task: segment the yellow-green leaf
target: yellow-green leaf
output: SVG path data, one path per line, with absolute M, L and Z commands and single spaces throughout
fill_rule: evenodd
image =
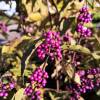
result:
M 93 58 L 99 60 L 100 59 L 100 55 L 96 54 L 97 53 L 92 53 Z
M 38 21 L 42 20 L 42 17 L 40 13 L 38 12 L 34 13 L 30 13 L 27 19 L 25 20 L 30 21 Z
M 65 67 L 66 69 L 66 71 L 69 77 L 72 78 L 73 78 L 74 74 L 74 70 L 70 64 L 69 64 Z
M 69 49 L 74 50 L 80 52 L 82 52 L 86 54 L 91 54 L 91 51 L 87 48 L 80 45 L 73 45 L 69 47 Z
M 81 82 L 80 77 L 76 72 L 75 75 L 74 80 L 77 84 L 81 85 Z
M 64 1 L 62 0 L 57 4 L 58 11 L 60 11 L 63 6 Z
M 14 96 L 14 100 L 25 100 L 24 89 L 22 87 L 21 90 L 20 88 Z M 12 100 L 13 100 L 13 99 L 12 98 Z
M 55 96 L 50 92 L 49 91 L 49 95 L 51 99 L 52 100 L 57 100 Z

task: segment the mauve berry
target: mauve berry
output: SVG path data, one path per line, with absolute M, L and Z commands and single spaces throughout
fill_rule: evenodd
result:
M 36 95 L 40 95 L 42 93 L 39 91 L 40 90 L 36 91 Z
M 3 97 L 3 92 L 0 92 L 0 97 Z
M 14 83 L 10 83 L 9 85 L 11 90 L 12 89 L 16 86 L 15 85 Z

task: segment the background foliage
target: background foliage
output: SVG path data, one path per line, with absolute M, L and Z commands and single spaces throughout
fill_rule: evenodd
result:
M 100 1 L 98 0 L 15 0 L 17 6 L 16 7 L 16 13 L 15 13 L 11 16 L 7 15 L 4 11 L 0 10 L 0 21 L 5 22 L 9 31 L 9 32 L 5 33 L 1 33 L 0 36 L 4 38 L 2 39 L 1 37 L 0 42 L 0 76 L 3 77 L 1 76 L 7 73 L 5 72 L 9 72 L 13 73 L 13 77 L 17 82 L 16 89 L 10 92 L 11 96 L 8 97 L 7 100 L 23 100 L 27 98 L 24 94 L 23 96 L 24 87 L 28 84 L 27 80 L 36 67 L 44 64 L 44 62 L 39 60 L 36 55 L 36 49 L 41 43 L 43 41 L 42 34 L 48 30 L 60 31 L 61 33 L 61 39 L 65 33 L 70 32 L 73 38 L 73 39 L 70 44 L 63 43 L 62 45 L 62 49 L 66 52 L 70 50 L 79 54 L 81 53 L 83 55 L 82 62 L 81 66 L 78 68 L 86 70 L 91 67 L 91 65 L 94 67 L 100 67 L 100 14 Z M 76 17 L 78 16 L 80 8 L 81 9 L 86 3 L 89 7 L 89 11 L 93 14 L 93 19 L 92 23 L 89 23 L 84 26 L 88 26 L 87 27 L 92 29 L 93 33 L 92 37 L 90 37 L 84 42 L 86 43 L 90 43 L 90 45 L 89 46 L 85 45 L 76 44 L 76 38 L 78 37 L 78 33 L 75 31 L 75 27 L 77 23 Z M 52 65 L 52 63 L 48 61 L 46 69 L 49 74 L 50 75 L 51 75 L 50 79 L 48 81 L 46 88 L 42 89 L 42 94 L 43 98 L 40 100 L 66 100 L 69 96 L 70 93 L 62 88 L 61 87 L 61 91 L 57 91 L 56 88 L 56 79 L 54 78 L 56 73 L 54 63 L 54 61 Z M 70 56 L 68 56 L 68 60 L 64 58 L 65 62 L 64 60 L 60 65 L 55 65 L 58 66 L 58 72 L 64 67 L 67 74 L 64 81 L 67 82 L 73 79 L 76 83 L 80 83 L 80 79 L 79 76 L 73 77 L 75 70 L 73 66 L 69 64 L 67 67 L 66 63 L 70 62 Z M 95 90 L 85 96 L 85 100 L 88 100 L 88 98 L 92 100 L 99 100 L 100 98 L 100 91 L 99 89 L 95 89 Z M 0 1 L 4 1 L 8 4 L 11 5 L 11 0 L 0 0 Z M 95 93 L 92 98 L 89 96 L 92 96 L 92 93 Z M 83 100 L 83 98 L 79 99 Z M 63 84 L 65 83 L 60 83 Z

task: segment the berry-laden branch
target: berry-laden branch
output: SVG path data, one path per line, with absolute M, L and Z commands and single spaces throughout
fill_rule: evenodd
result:
M 87 38 L 91 36 L 92 34 L 91 30 L 84 26 L 85 23 L 88 23 L 92 21 L 92 16 L 88 11 L 88 9 L 85 5 L 80 11 L 80 13 L 77 19 L 77 23 L 76 30 L 80 35 L 79 39 L 77 43 L 77 44 L 81 44 L 81 39 L 83 38 Z M 74 64 L 74 60 L 75 60 L 76 53 L 74 52 L 72 59 L 72 64 Z
M 24 91 L 25 95 L 29 96 L 32 100 L 41 100 L 41 92 L 42 91 L 38 90 L 46 86 L 47 81 L 46 81 L 48 78 L 48 73 L 44 70 L 42 68 L 38 67 L 32 74 L 30 77 L 30 83 L 25 89 L 25 93 Z
M 37 52 L 38 56 L 41 60 L 44 60 L 47 55 L 51 60 L 52 61 L 58 59 L 60 61 L 62 58 L 61 49 L 60 45 L 61 45 L 60 33 L 58 32 L 48 31 L 47 33 L 43 33 L 45 34 L 43 35 L 45 39 L 41 45 L 37 48 Z M 57 82 L 56 80 L 57 86 L 57 91 L 59 91 L 59 85 L 58 74 L 58 70 L 56 74 L 57 74 Z M 57 64 L 56 66 L 56 71 L 57 69 Z
M 0 97 L 4 97 L 2 98 L 5 99 L 8 97 L 10 91 L 14 89 L 16 85 L 16 82 L 14 78 L 13 79 L 13 74 L 9 72 L 6 72 L 5 74 L 1 76 L 0 83 Z
M 60 61 L 62 59 L 61 48 L 61 44 L 60 33 L 59 32 L 49 31 L 43 34 L 44 39 L 43 43 L 38 46 L 37 51 L 37 55 L 40 60 L 43 60 L 47 57 L 45 56 L 49 56 L 49 57 L 51 60 L 52 62 L 55 58 L 55 57 Z

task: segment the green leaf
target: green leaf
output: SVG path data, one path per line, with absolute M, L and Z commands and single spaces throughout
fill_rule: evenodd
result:
M 96 94 L 99 96 L 100 96 L 100 89 L 99 89 Z
M 57 4 L 58 11 L 60 11 L 62 9 L 64 1 L 62 0 Z
M 52 100 L 57 100 L 55 96 L 50 92 L 49 91 L 49 95 L 51 99 Z
M 86 0 L 86 1 L 91 8 L 93 9 L 94 7 L 94 0 Z
M 81 85 L 81 82 L 80 77 L 76 72 L 75 75 L 74 80 L 77 84 Z
M 25 100 L 24 89 L 22 87 L 21 90 L 20 88 L 11 100 Z
M 69 64 L 68 65 L 67 64 L 65 68 L 67 73 L 70 78 L 73 78 L 74 74 L 74 70 L 72 66 Z
M 4 79 L 3 82 L 5 84 L 9 83 L 8 82 L 8 80 Z
M 91 51 L 87 48 L 80 45 L 73 45 L 69 46 L 69 49 L 75 51 L 81 52 L 87 54 L 91 54 Z
M 93 23 L 88 23 L 84 24 L 85 27 L 90 28 L 94 27 Z
M 21 76 L 21 74 L 20 65 L 19 67 L 15 67 L 9 70 L 12 72 L 13 72 L 13 73 L 17 78 L 17 76 Z
M 91 54 L 91 51 L 87 48 L 80 45 L 69 45 L 69 46 L 65 44 L 62 46 L 62 48 L 67 50 L 71 50 L 84 53 L 87 54 Z
M 65 81 L 65 83 L 68 82 L 68 77 L 65 77 L 64 83 Z
M 97 53 L 92 53 L 93 58 L 97 60 L 100 60 L 100 55 L 96 54 Z
M 97 36 L 97 34 L 94 34 L 94 36 L 98 42 L 100 46 L 100 37 Z
M 2 48 L 2 54 L 7 53 L 7 54 L 11 54 L 14 53 L 14 52 L 19 44 L 20 44 L 25 40 L 30 40 L 31 38 L 27 36 L 22 36 L 22 37 L 13 41 L 9 44 L 8 45 L 4 45 Z
M 93 20 L 97 20 L 100 19 L 100 12 L 95 12 L 93 18 Z

